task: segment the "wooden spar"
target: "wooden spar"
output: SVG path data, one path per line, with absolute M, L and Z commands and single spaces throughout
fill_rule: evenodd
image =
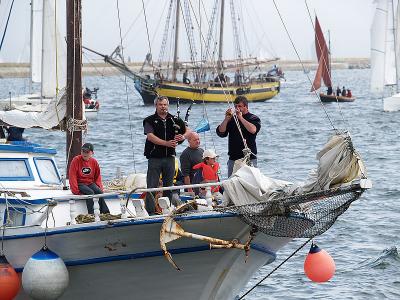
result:
M 66 123 L 70 120 L 83 120 L 82 90 L 82 56 L 81 39 L 82 35 L 81 20 L 81 0 L 67 0 L 66 3 L 67 25 L 67 100 Z M 66 147 L 68 161 L 67 168 L 67 175 L 69 169 L 70 163 L 75 156 L 79 154 L 82 143 L 82 131 L 77 131 L 73 130 L 71 133 L 67 128 Z
M 179 22 L 180 16 L 179 18 L 180 4 L 180 0 L 177 0 L 176 3 L 176 13 L 175 18 L 176 16 L 175 25 L 175 32 L 174 51 L 173 69 L 172 72 L 172 79 L 173 81 L 177 81 L 177 75 L 176 77 L 178 66 L 178 60 L 179 34 Z
M 220 26 L 219 45 L 219 54 L 217 66 L 218 68 L 218 72 L 221 73 L 223 72 L 223 42 L 224 24 L 224 5 L 225 1 L 223 0 L 221 2 L 221 7 Z

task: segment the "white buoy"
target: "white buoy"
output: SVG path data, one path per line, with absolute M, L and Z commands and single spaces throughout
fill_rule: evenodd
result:
M 62 259 L 55 253 L 50 250 L 45 246 L 30 258 L 25 265 L 22 275 L 22 285 L 25 292 L 32 298 L 36 300 L 49 300 L 58 299 L 63 294 L 67 287 L 69 282 L 69 278 L 68 271 Z

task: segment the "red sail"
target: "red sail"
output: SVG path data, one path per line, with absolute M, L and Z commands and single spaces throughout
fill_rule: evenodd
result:
M 321 76 L 326 87 L 332 86 L 330 74 L 329 52 L 322 30 L 317 17 L 316 16 L 315 27 L 315 38 L 316 52 L 319 64 L 314 82 L 312 89 L 312 91 L 320 88 Z

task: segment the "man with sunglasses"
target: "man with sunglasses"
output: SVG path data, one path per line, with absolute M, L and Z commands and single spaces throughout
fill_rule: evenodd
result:
M 69 174 L 69 182 L 72 193 L 76 195 L 86 195 L 103 194 L 103 187 L 100 169 L 99 165 L 96 159 L 92 157 L 95 149 L 91 143 L 85 143 L 81 148 L 81 154 L 74 157 L 70 165 Z M 100 213 L 109 213 L 109 210 L 103 198 L 99 198 Z M 94 204 L 93 199 L 87 199 L 86 202 L 89 215 L 90 214 L 94 214 Z
M 245 139 L 247 146 L 251 151 L 250 159 L 253 166 L 257 167 L 257 160 L 256 156 L 257 154 L 256 137 L 261 127 L 261 121 L 257 116 L 249 112 L 248 107 L 248 101 L 246 97 L 242 96 L 238 96 L 234 101 L 235 109 L 234 111 L 230 108 L 226 111 L 224 121 L 216 128 L 216 132 L 219 137 L 228 137 L 228 153 L 229 157 L 228 164 L 228 178 L 233 173 L 234 161 L 245 157 L 243 152 L 245 145 L 236 123 L 233 117 L 234 113 L 238 120 L 243 137 Z

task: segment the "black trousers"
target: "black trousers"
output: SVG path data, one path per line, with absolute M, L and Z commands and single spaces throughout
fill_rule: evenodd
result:
M 79 191 L 84 195 L 88 195 L 101 194 L 104 192 L 94 183 L 93 183 L 89 185 L 82 184 L 78 184 Z M 104 198 L 99 198 L 100 213 L 109 213 L 109 210 L 104 200 Z M 93 209 L 94 204 L 93 199 L 87 199 L 86 201 L 87 209 L 89 214 L 94 214 L 94 207 Z

